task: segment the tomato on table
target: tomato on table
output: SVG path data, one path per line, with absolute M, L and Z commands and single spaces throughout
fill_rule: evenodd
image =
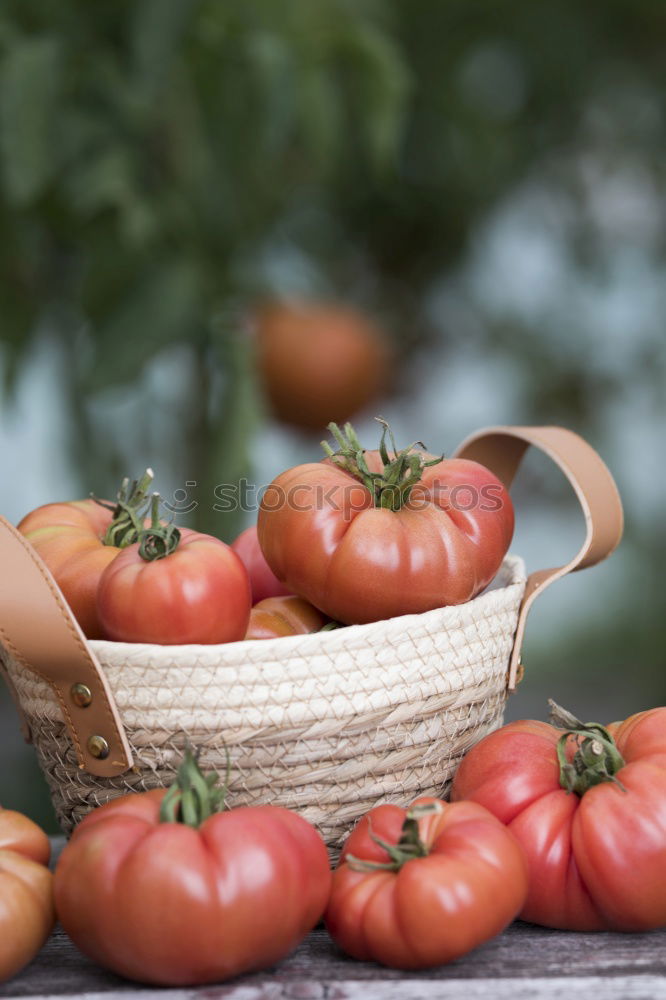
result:
M 321 917 L 329 894 L 331 877 L 325 844 L 315 829 L 298 815 L 280 807 L 262 806 L 224 810 L 224 789 L 214 788 L 212 775 L 205 779 L 189 751 L 179 770 L 178 781 L 169 792 L 158 790 L 124 796 L 91 812 L 75 830 L 58 863 L 55 875 L 55 896 L 58 915 L 66 932 L 83 952 L 104 967 L 128 978 L 159 985 L 182 985 L 211 983 L 272 965 L 292 950 Z
M 212 644 L 230 642 L 245 638 L 251 607 L 251 592 L 248 574 L 239 556 L 221 540 L 192 530 L 163 524 L 159 517 L 159 496 L 153 496 L 152 525 L 141 533 L 140 540 L 127 548 L 107 567 L 100 580 L 97 597 L 99 618 L 106 636 L 116 641 L 165 644 Z
M 35 957 L 50 934 L 55 921 L 52 887 L 52 876 L 47 867 L 50 855 L 50 845 L 47 835 L 27 817 L 17 812 L 0 808 L 0 983 L 5 981 L 17 973 Z
M 644 931 L 666 925 L 666 708 L 655 708 L 606 727 L 593 723 L 583 723 L 551 702 L 555 726 L 532 720 L 513 722 L 482 739 L 464 758 L 453 781 L 452 798 L 478 801 L 506 824 L 524 849 L 529 867 L 529 893 L 520 917 L 528 921 L 560 929 L 587 931 L 601 930 Z
M 347 624 L 369 622 L 469 601 L 490 583 L 502 563 L 514 530 L 513 504 L 504 485 L 484 466 L 468 460 L 435 458 L 415 445 L 398 452 L 394 442 L 390 454 L 385 443 L 388 425 L 382 420 L 383 430 L 379 451 L 365 452 L 350 424 L 342 432 L 334 423 L 329 426 L 340 447 L 335 453 L 326 444 L 327 460 L 298 466 L 277 477 L 264 493 L 258 520 L 258 537 L 268 564 L 289 589 L 307 599 L 331 618 Z
M 337 944 L 352 957 L 364 961 L 373 960 L 388 966 L 403 969 L 423 969 L 454 960 L 500 932 L 520 912 L 527 890 L 527 869 L 521 848 L 503 825 L 484 808 L 473 803 L 448 804 L 433 798 L 420 798 L 407 811 L 395 805 L 381 805 L 371 810 L 359 823 L 346 842 L 335 876 L 325 918 L 326 926 Z

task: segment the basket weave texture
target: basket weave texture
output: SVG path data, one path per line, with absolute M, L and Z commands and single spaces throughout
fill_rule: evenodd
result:
M 508 664 L 526 579 L 522 560 L 508 555 L 492 588 L 467 604 L 319 634 L 214 646 L 163 646 L 95 641 L 90 643 L 109 682 L 134 755 L 134 768 L 116 778 L 97 778 L 80 769 L 51 686 L 1 651 L 31 729 L 40 764 L 49 784 L 58 819 L 66 833 L 95 806 L 123 793 L 170 785 L 186 741 L 200 748 L 203 767 L 225 772 L 225 743 L 233 761 L 228 805 L 271 803 L 293 808 L 318 827 L 334 856 L 357 818 L 380 801 L 406 802 L 420 794 L 443 795 L 460 759 L 473 744 L 502 723 Z

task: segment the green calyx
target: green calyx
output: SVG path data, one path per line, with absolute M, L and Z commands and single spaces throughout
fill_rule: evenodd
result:
M 149 491 L 154 475 L 152 469 L 147 469 L 141 478 L 130 481 L 128 477 L 124 478 L 117 495 L 116 505 L 106 503 L 91 495 L 95 502 L 112 512 L 113 517 L 102 539 L 104 545 L 124 548 L 136 542 L 144 526 L 144 519 L 150 506 Z
M 435 814 L 440 814 L 444 810 L 444 805 L 440 801 L 412 807 L 407 813 L 402 829 L 400 839 L 397 844 L 391 845 L 370 831 L 371 839 L 386 851 L 390 858 L 389 862 L 376 862 L 366 861 L 349 854 L 345 857 L 345 861 L 352 870 L 364 872 L 381 871 L 398 872 L 408 861 L 428 856 L 429 852 L 428 848 L 421 839 L 418 822 L 422 817 Z
M 565 730 L 557 745 L 557 754 L 560 767 L 560 785 L 565 791 L 582 796 L 593 786 L 607 782 L 612 782 L 625 792 L 626 790 L 615 774 L 626 764 L 612 736 L 604 726 L 596 723 L 583 723 L 549 698 L 552 724 L 558 728 Z M 572 761 L 568 760 L 566 751 L 568 739 L 573 739 L 578 747 Z
M 230 772 L 230 757 L 227 750 L 226 774 L 223 786 L 217 786 L 219 775 L 214 772 L 205 776 L 199 766 L 199 751 L 195 752 L 188 746 L 185 750 L 183 759 L 178 769 L 176 780 L 162 801 L 160 812 L 160 822 L 181 823 L 196 829 L 209 817 L 224 810 Z
M 164 558 L 174 552 L 180 542 L 181 534 L 178 528 L 172 523 L 163 523 L 160 518 L 160 506 L 161 500 L 158 493 L 153 493 L 150 503 L 151 517 L 151 525 L 147 528 L 142 528 L 138 534 L 139 548 L 139 554 L 141 558 L 148 562 Z
M 140 543 L 139 553 L 144 560 L 149 561 L 163 558 L 173 552 L 177 547 L 181 537 L 179 529 L 172 524 L 161 521 L 159 514 L 161 500 L 158 493 L 148 493 L 155 474 L 148 468 L 141 478 L 131 482 L 126 476 L 117 495 L 117 503 L 113 505 L 100 500 L 93 495 L 95 502 L 111 511 L 113 515 L 111 523 L 102 539 L 103 544 L 117 547 L 123 549 L 137 542 Z M 150 527 L 145 528 L 145 520 L 150 512 L 151 522 Z
M 382 471 L 377 473 L 371 472 L 365 459 L 365 450 L 360 442 L 352 425 L 346 422 L 343 431 L 333 422 L 328 425 L 328 429 L 338 444 L 339 450 L 334 452 L 327 442 L 322 441 L 321 445 L 328 458 L 336 465 L 361 482 L 371 493 L 376 507 L 397 511 L 405 505 L 414 486 L 421 481 L 424 470 L 441 462 L 443 455 L 428 461 L 418 448 L 426 450 L 422 442 L 417 442 L 398 452 L 390 426 L 382 417 L 376 417 L 382 428 L 379 452 L 383 465 Z M 393 450 L 391 456 L 386 445 L 387 434 Z

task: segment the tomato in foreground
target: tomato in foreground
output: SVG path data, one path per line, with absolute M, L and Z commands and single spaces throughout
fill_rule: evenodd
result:
M 301 428 L 321 432 L 330 421 L 344 421 L 351 417 L 377 395 L 386 384 L 390 361 L 386 339 L 368 318 L 356 310 L 336 303 L 274 302 L 258 312 L 256 324 L 258 372 L 276 418 Z
M 481 740 L 464 758 L 454 778 L 452 799 L 471 799 L 483 805 L 506 824 L 524 849 L 529 867 L 529 893 L 520 917 L 534 923 L 567 930 L 644 931 L 666 925 L 666 708 L 655 708 L 606 727 L 593 723 L 584 724 L 552 702 L 554 725 L 528 720 L 511 723 Z
M 36 824 L 20 813 L 0 808 L 0 983 L 5 981 L 17 973 L 35 957 L 50 934 L 55 920 L 52 887 L 52 876 L 47 867 L 50 855 L 49 838 Z
M 326 847 L 316 830 L 302 818 L 286 809 L 268 806 L 240 808 L 222 812 L 224 791 L 214 787 L 214 776 L 204 778 L 189 750 L 180 768 L 178 782 L 169 792 L 160 790 L 124 796 L 93 811 L 78 826 L 60 858 L 54 875 L 57 914 L 70 938 L 90 959 L 127 978 L 158 985 L 191 985 L 218 982 L 247 971 L 261 969 L 278 961 L 292 950 L 321 917 L 328 897 L 331 878 Z
M 99 617 L 105 635 L 112 640 L 139 643 L 174 644 L 215 644 L 244 639 L 251 607 L 251 594 L 248 574 L 239 556 L 219 539 L 188 529 L 162 524 L 159 519 L 159 497 L 154 495 L 152 526 L 141 533 L 140 540 L 123 551 L 107 568 L 100 579 L 97 596 Z
M 352 957 L 402 969 L 424 969 L 454 960 L 503 930 L 518 913 L 527 892 L 527 871 L 522 851 L 512 835 L 485 809 L 473 803 L 448 804 L 433 798 L 420 798 L 407 811 L 394 805 L 382 805 L 370 811 L 359 823 L 346 842 L 338 869 L 334 872 L 332 892 L 325 916 L 326 926 L 337 944 Z
M 136 541 L 142 526 L 142 509 L 146 503 L 147 491 L 153 476 L 152 471 L 148 469 L 142 478 L 130 485 L 127 480 L 123 483 L 116 504 L 91 499 L 43 505 L 25 516 L 18 525 L 18 529 L 34 547 L 53 575 L 85 635 L 92 639 L 104 637 L 97 610 L 97 590 L 102 573 L 120 552 L 123 547 Z
M 464 459 L 438 459 L 414 447 L 389 453 L 384 443 L 388 425 L 380 420 L 384 427 L 379 452 L 365 452 L 350 424 L 341 432 L 334 423 L 329 426 L 340 447 L 336 454 L 325 444 L 326 461 L 297 466 L 277 477 L 264 493 L 258 520 L 258 538 L 269 566 L 291 591 L 302 596 L 333 619 L 347 624 L 365 623 L 469 601 L 490 583 L 501 564 L 513 534 L 514 518 L 512 502 L 503 484 L 484 466 Z
M 294 595 L 264 599 L 252 608 L 246 637 L 248 639 L 269 639 L 320 631 L 330 621 L 308 602 Z
M 231 543 L 231 547 L 241 559 L 249 574 L 252 592 L 252 601 L 253 605 L 269 598 L 289 595 L 290 591 L 280 582 L 271 570 L 264 557 L 258 542 L 256 525 L 252 525 L 239 534 L 237 538 Z

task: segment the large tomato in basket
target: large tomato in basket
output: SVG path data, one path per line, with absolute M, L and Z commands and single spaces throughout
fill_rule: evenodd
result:
M 383 420 L 384 430 L 379 451 L 365 451 L 349 423 L 343 432 L 334 424 L 329 425 L 340 447 L 336 454 L 326 445 L 328 457 L 325 461 L 297 466 L 277 477 L 264 493 L 258 520 L 258 538 L 269 566 L 291 591 L 304 597 L 331 618 L 346 623 L 364 623 L 469 601 L 489 584 L 497 572 L 511 540 L 514 524 L 513 506 L 506 488 L 486 467 L 469 460 L 435 458 L 414 445 L 399 452 L 393 442 L 390 454 L 384 440 L 389 427 Z
M 525 850 L 529 868 L 529 893 L 520 917 L 545 926 L 573 930 L 643 931 L 666 925 L 666 707 L 631 715 L 626 721 L 605 727 L 595 723 L 585 724 L 553 704 L 554 725 L 530 720 L 514 722 L 484 738 L 466 755 L 453 780 L 452 799 L 470 799 L 485 806 L 506 824 Z

